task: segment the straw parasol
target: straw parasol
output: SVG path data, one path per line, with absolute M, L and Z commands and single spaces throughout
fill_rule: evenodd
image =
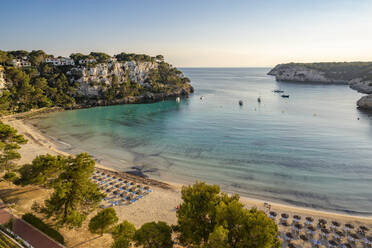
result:
M 268 214 L 270 214 L 270 218 L 276 218 L 277 214 L 276 212 L 272 211 Z
M 294 244 L 290 243 L 288 243 L 288 247 L 291 248 L 296 248 L 296 246 Z
M 359 229 L 365 232 L 369 231 L 369 229 L 365 226 L 359 226 Z
M 349 236 L 351 239 L 351 240 L 355 241 L 353 240 L 359 240 L 359 236 L 358 235 L 354 233 L 350 233 Z
M 344 225 L 346 226 L 345 227 L 349 229 L 354 229 L 354 225 L 349 223 L 348 223 Z
M 321 231 L 322 234 L 326 236 L 328 236 L 330 232 L 328 229 L 324 228 L 322 228 Z
M 343 232 L 339 231 L 336 231 L 335 233 L 335 237 L 338 239 L 340 239 L 345 236 Z
M 327 224 L 327 221 L 323 219 L 320 219 L 319 218 L 318 223 L 323 225 Z
M 305 242 L 307 242 L 309 240 L 305 235 L 301 234 L 300 237 L 300 239 L 304 241 Z
M 286 239 L 288 240 L 292 240 L 294 238 L 292 234 L 293 233 L 287 232 L 286 235 Z
M 314 220 L 312 217 L 307 217 L 305 218 L 306 220 L 306 224 L 308 225 L 312 225 Z
M 340 223 L 336 221 L 332 221 L 331 224 L 331 228 L 336 228 L 340 227 Z
M 311 232 L 315 232 L 316 228 L 315 230 L 314 226 L 309 226 L 308 225 L 307 230 Z
M 301 216 L 297 215 L 294 215 L 293 218 L 293 220 L 298 222 L 299 221 L 301 220 Z
M 334 241 L 336 240 L 331 240 L 327 242 L 329 243 L 328 244 L 332 247 L 337 247 L 338 246 L 338 242 Z
M 289 215 L 285 213 L 282 213 L 281 216 L 283 219 L 288 219 Z
M 301 231 L 302 227 L 303 228 L 302 224 L 299 223 L 295 223 L 294 225 L 294 229 L 298 231 Z

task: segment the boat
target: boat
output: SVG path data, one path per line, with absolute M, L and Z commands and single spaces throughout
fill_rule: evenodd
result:
M 289 98 L 289 95 L 283 94 L 280 96 L 283 98 Z
M 274 93 L 284 93 L 284 91 L 282 90 L 273 90 Z
M 239 100 L 239 105 L 242 106 L 243 105 L 243 101 L 241 100 Z
M 180 97 L 177 97 L 176 100 L 177 103 L 181 102 L 180 101 Z

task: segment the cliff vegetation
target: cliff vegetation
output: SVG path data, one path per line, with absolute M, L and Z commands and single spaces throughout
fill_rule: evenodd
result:
M 142 54 L 121 53 L 112 57 L 107 54 L 99 52 L 92 52 L 87 55 L 79 53 L 71 54 L 69 58 L 57 57 L 47 54 L 41 50 L 29 52 L 21 50 L 4 52 L 0 50 L 0 113 L 23 112 L 35 108 L 58 106 L 65 108 L 75 108 L 117 104 L 150 102 L 162 100 L 170 97 L 187 96 L 194 91 L 189 80 L 178 69 L 165 62 L 162 54 L 155 57 Z

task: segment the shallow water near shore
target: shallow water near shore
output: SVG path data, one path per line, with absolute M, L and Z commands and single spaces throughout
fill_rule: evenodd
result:
M 153 178 L 182 183 L 188 183 L 200 180 L 218 184 L 226 191 L 239 193 L 245 196 L 325 210 L 362 215 L 372 215 L 372 117 L 356 109 L 356 102 L 362 95 L 352 90 L 346 85 L 330 85 L 276 82 L 274 77 L 266 75 L 270 68 L 183 68 L 184 74 L 190 78 L 196 91 L 189 99 L 182 99 L 180 103 L 173 101 L 167 101 L 150 104 L 122 105 L 51 113 L 42 118 L 30 121 L 48 136 L 54 139 L 62 150 L 72 153 L 87 152 L 91 154 L 101 163 L 116 169 L 147 175 Z M 275 89 L 281 89 L 291 96 L 286 100 L 271 91 Z M 243 100 L 243 106 L 238 105 L 238 100 Z M 256 100 L 261 97 L 261 104 Z

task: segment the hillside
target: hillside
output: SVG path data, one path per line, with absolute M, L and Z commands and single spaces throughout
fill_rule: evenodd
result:
M 68 58 L 49 55 L 41 50 L 29 52 L 20 50 L 4 52 L 0 50 L 0 88 L 1 92 L 0 107 L 0 112 L 23 112 L 35 108 L 57 106 L 65 108 L 77 108 L 101 105 L 152 102 L 179 96 L 187 96 L 193 92 L 190 80 L 186 77 L 176 68 L 165 62 L 163 56 L 152 57 L 142 54 L 135 54 L 121 53 L 112 57 L 103 53 L 93 52 L 88 55 L 79 53 L 71 54 Z
M 353 89 L 365 94 L 372 94 L 372 62 L 331 62 L 327 63 L 297 63 L 279 64 L 267 73 L 275 77 L 277 81 L 301 82 L 308 83 L 342 84 L 348 84 Z M 366 96 L 357 102 L 358 107 L 365 109 L 372 109 L 372 104 L 371 97 L 367 98 Z

